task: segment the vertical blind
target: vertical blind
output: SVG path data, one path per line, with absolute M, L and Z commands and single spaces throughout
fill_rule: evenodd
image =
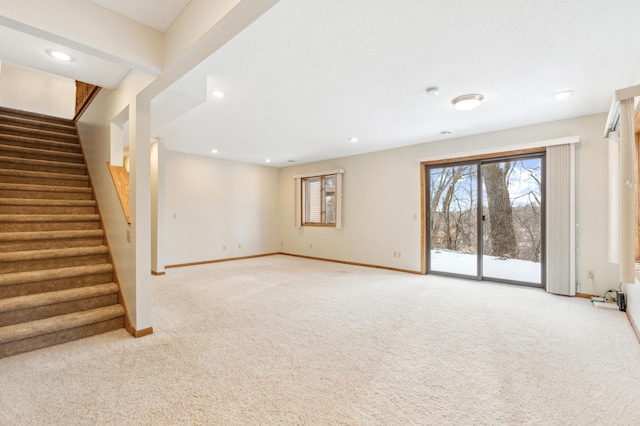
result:
M 576 291 L 575 242 L 575 144 L 548 146 L 546 158 L 546 239 L 547 245 L 546 282 L 547 292 L 564 295 L 574 296 Z

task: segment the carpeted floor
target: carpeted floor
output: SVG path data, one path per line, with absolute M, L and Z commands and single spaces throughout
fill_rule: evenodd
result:
M 637 425 L 640 418 L 640 347 L 623 312 L 592 307 L 588 300 L 548 295 L 541 290 L 402 273 L 282 256 L 260 258 L 169 270 L 166 276 L 153 278 L 155 334 L 137 340 L 120 331 L 0 360 L 0 425 L 84 425 L 270 424 L 499 425 Z

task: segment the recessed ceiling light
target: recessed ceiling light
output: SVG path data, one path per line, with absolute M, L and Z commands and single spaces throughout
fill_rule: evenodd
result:
M 216 149 L 212 149 L 211 152 L 213 154 L 217 154 L 218 152 L 218 150 Z
M 356 137 L 350 137 L 348 140 L 351 142 L 358 142 L 358 138 Z
M 64 52 L 56 50 L 48 50 L 47 53 L 52 57 L 59 60 L 67 62 L 74 60 L 72 56 Z
M 266 164 L 267 163 L 270 163 L 271 161 L 272 160 L 268 158 L 264 160 Z
M 455 98 L 451 101 L 455 109 L 462 111 L 467 111 L 476 108 L 484 98 L 484 96 L 480 94 L 465 94 L 467 95 L 462 95 Z
M 553 98 L 558 99 L 564 99 L 572 95 L 575 92 L 572 90 L 568 90 L 564 91 L 561 91 L 556 93 L 552 95 Z
M 211 92 L 212 96 L 213 96 L 217 98 L 224 98 L 226 95 L 226 93 L 220 90 L 214 90 Z

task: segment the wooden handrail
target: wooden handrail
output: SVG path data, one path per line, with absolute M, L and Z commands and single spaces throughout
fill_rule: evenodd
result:
M 131 224 L 129 204 L 129 173 L 124 166 L 115 166 L 107 162 L 108 167 L 115 186 L 116 191 L 122 207 L 127 223 Z

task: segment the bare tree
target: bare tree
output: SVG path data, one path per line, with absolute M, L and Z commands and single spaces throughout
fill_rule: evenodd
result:
M 511 171 L 512 164 L 509 160 L 504 162 L 487 164 L 483 166 L 483 177 L 486 190 L 488 207 L 489 211 L 490 239 L 491 243 L 489 249 L 491 255 L 501 257 L 512 258 L 517 255 L 517 247 L 513 221 L 512 207 L 509 195 L 508 184 L 508 177 Z

